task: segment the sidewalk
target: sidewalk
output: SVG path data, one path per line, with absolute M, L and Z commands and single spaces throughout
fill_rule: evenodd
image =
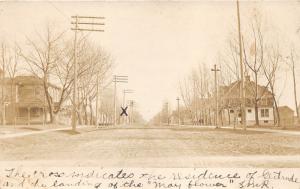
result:
M 268 132 L 278 133 L 282 134 L 295 135 L 300 135 L 300 131 L 283 130 L 272 129 L 258 128 L 248 128 L 247 130 L 255 131 Z
M 281 134 L 294 135 L 300 135 L 300 131 L 290 130 L 285 130 L 275 129 L 259 128 L 247 128 L 248 131 L 253 131 L 264 132 L 277 133 Z M 232 129 L 233 131 L 233 127 L 231 126 L 224 126 L 220 128 L 223 128 L 228 129 Z M 243 128 L 239 127 L 235 128 L 238 130 L 243 130 Z M 215 126 L 211 126 L 209 127 L 213 127 Z
M 4 139 L 11 138 L 21 137 L 31 135 L 46 133 L 50 132 L 66 130 L 70 130 L 73 128 L 71 127 L 62 127 L 50 129 L 46 129 L 31 131 L 24 131 L 26 130 L 22 127 L 18 128 L 14 128 L 16 129 L 15 133 L 8 133 L 2 132 L 5 134 L 0 135 L 0 139 Z M 77 126 L 77 129 L 79 129 L 87 127 L 88 126 Z M 17 131 L 17 129 L 22 129 L 19 131 Z
M 247 128 L 247 131 L 267 132 L 274 133 L 284 134 L 291 135 L 300 135 L 300 131 L 294 130 L 283 130 L 277 129 L 259 128 Z M 171 128 L 175 129 L 186 128 L 197 128 L 201 129 L 202 128 L 207 128 L 214 129 L 217 127 L 213 125 L 180 125 L 182 126 L 175 125 L 170 125 L 168 126 L 163 126 L 163 128 Z M 221 129 L 225 129 L 234 130 L 233 126 L 220 126 Z M 240 127 L 236 127 L 236 130 L 242 130 L 244 129 Z M 159 127 L 161 126 L 156 126 Z

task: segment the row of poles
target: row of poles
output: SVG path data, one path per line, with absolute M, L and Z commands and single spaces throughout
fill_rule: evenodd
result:
M 71 16 L 71 26 L 72 24 L 71 30 L 73 30 L 75 34 L 74 37 L 74 79 L 73 96 L 72 117 L 72 121 L 71 123 L 73 132 L 74 131 L 76 131 L 77 119 L 77 115 L 76 117 L 77 111 L 77 78 L 78 73 L 77 62 L 77 32 L 79 31 L 100 32 L 104 32 L 104 30 L 103 29 L 99 29 L 99 26 L 101 26 L 105 25 L 103 21 L 106 17 L 100 17 L 82 16 L 74 15 L 76 16 Z M 99 77 L 97 72 L 97 94 L 99 91 L 99 85 L 98 87 Z M 98 108 L 98 93 L 96 102 L 97 100 L 96 108 Z M 96 116 L 99 116 L 96 112 Z
M 71 17 L 72 18 L 71 25 L 74 26 L 70 29 L 75 32 L 74 41 L 74 78 L 73 97 L 72 120 L 72 130 L 76 130 L 76 113 L 77 105 L 76 101 L 77 97 L 77 52 L 76 48 L 77 42 L 77 31 L 101 32 L 105 31 L 102 29 L 98 29 L 97 26 L 101 26 L 106 25 L 102 22 L 105 17 L 100 17 L 80 16 L 76 15 Z M 245 92 L 244 71 L 242 59 L 242 55 L 241 28 L 240 17 L 239 0 L 236 1 L 237 11 L 238 26 L 239 48 L 240 67 L 241 81 L 240 95 L 241 101 L 241 112 L 242 124 L 245 131 L 246 129 L 245 103 Z M 116 99 L 117 83 L 128 83 L 128 76 L 114 75 L 113 81 L 114 83 L 114 125 L 116 125 L 117 111 Z M 217 76 L 217 72 L 221 70 L 217 68 L 215 64 L 213 70 L 215 73 L 215 90 L 216 96 L 215 94 L 216 108 L 216 126 L 218 129 L 218 103 Z M 96 111 L 96 121 L 98 114 L 98 89 L 99 91 L 98 84 L 98 75 L 97 78 L 97 88 Z M 131 90 L 127 90 L 129 91 L 123 90 L 123 107 L 125 104 L 125 94 L 134 92 Z M 177 98 L 178 104 L 177 103 L 178 109 L 178 125 L 180 125 L 180 121 L 179 98 Z M 86 28 L 87 25 L 91 28 Z
M 241 109 L 241 123 L 244 130 L 246 130 L 246 96 L 245 84 L 244 71 L 244 67 L 242 55 L 242 42 L 241 25 L 239 0 L 236 0 L 237 20 L 238 31 L 239 47 L 239 52 L 240 70 L 240 74 L 241 82 L 240 89 Z M 221 69 L 217 69 L 216 65 L 214 65 L 214 68 L 210 70 L 213 71 L 214 71 L 215 87 L 215 100 L 216 110 L 215 117 L 216 123 L 216 128 L 219 128 L 218 123 L 218 115 L 219 111 L 218 100 L 217 73 Z
M 76 15 L 75 16 L 71 16 L 72 21 L 71 22 L 72 27 L 71 30 L 73 30 L 75 34 L 74 37 L 74 80 L 73 95 L 72 118 L 72 130 L 74 131 L 76 130 L 77 120 L 77 115 L 76 117 L 77 111 L 77 82 L 78 78 L 77 77 L 78 73 L 77 62 L 77 33 L 78 31 L 99 32 L 104 32 L 104 30 L 99 28 L 99 26 L 103 26 L 106 24 L 102 21 L 106 18 L 104 17 L 81 16 Z M 116 100 L 117 88 L 117 83 L 128 83 L 128 76 L 116 75 L 113 76 L 114 90 L 114 103 L 113 101 L 114 107 L 114 125 L 116 125 L 117 119 L 117 104 Z M 96 121 L 95 123 L 97 127 L 98 121 L 99 98 L 99 72 L 97 73 L 96 100 Z M 123 106 L 125 106 L 125 94 L 128 93 L 133 93 L 133 90 L 124 90 L 123 93 Z M 131 109 L 132 115 L 133 113 L 133 106 L 134 102 L 132 101 L 130 103 Z
M 245 91 L 245 87 L 244 68 L 242 56 L 242 44 L 241 37 L 242 39 L 241 30 L 240 15 L 239 0 L 236 1 L 237 11 L 238 30 L 239 46 L 239 54 L 241 81 L 240 89 L 241 109 L 241 121 L 243 129 L 246 130 L 246 114 L 245 107 L 246 109 Z M 218 120 L 219 120 L 218 116 L 219 112 L 218 85 L 217 72 L 220 72 L 220 68 L 219 70 L 215 64 L 214 67 L 210 70 L 214 72 L 214 76 L 215 94 L 215 122 L 216 128 L 219 128 Z M 177 97 L 177 101 L 178 121 L 178 125 L 180 125 L 180 115 L 179 102 L 179 98 Z
M 246 130 L 246 114 L 245 107 L 246 109 L 245 92 L 245 87 L 244 68 L 242 56 L 242 44 L 241 37 L 242 39 L 241 30 L 240 15 L 239 0 L 236 1 L 237 11 L 238 30 L 239 46 L 239 54 L 240 68 L 240 72 L 241 82 L 240 89 L 241 109 L 241 121 L 243 129 Z M 215 122 L 216 128 L 219 128 L 218 120 L 219 120 L 218 116 L 219 112 L 218 85 L 217 72 L 221 71 L 221 70 L 217 68 L 216 63 L 213 68 L 210 70 L 214 72 L 215 98 Z
M 117 83 L 128 83 L 128 76 L 115 75 L 113 76 L 114 88 L 114 126 L 118 125 L 117 124 L 117 105 Z M 126 101 L 125 100 L 126 94 L 130 94 L 134 93 L 134 90 L 130 89 L 124 89 L 123 92 L 123 98 L 122 105 L 124 109 L 126 105 Z M 130 122 L 130 124 L 133 120 L 133 111 L 134 101 L 132 100 L 130 100 L 129 105 L 131 110 Z M 124 124 L 126 120 L 124 117 Z

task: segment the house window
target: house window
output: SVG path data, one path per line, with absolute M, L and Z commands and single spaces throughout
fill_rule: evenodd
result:
M 250 109 L 248 109 L 248 113 L 252 113 L 252 110 Z
M 269 109 L 261 109 L 261 117 L 269 117 Z
M 234 113 L 234 110 L 230 110 L 230 113 Z
M 32 108 L 30 113 L 32 117 L 39 117 L 40 115 L 40 109 L 38 108 Z
M 36 87 L 35 90 L 35 96 L 40 96 L 41 94 L 41 90 L 43 90 L 39 87 Z
M 249 106 L 251 103 L 251 99 L 247 98 L 246 101 L 246 102 Z

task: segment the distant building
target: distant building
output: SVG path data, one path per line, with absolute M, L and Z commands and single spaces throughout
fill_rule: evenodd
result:
M 295 124 L 298 126 L 300 126 L 300 118 L 296 117 L 296 119 L 294 119 Z M 300 103 L 298 107 L 298 111 L 300 114 Z
M 0 80 L 0 98 L 1 106 L 4 102 L 5 107 L 1 108 L 0 115 L 1 113 L 1 123 L 14 124 L 12 123 L 21 124 L 42 123 L 48 121 L 49 116 L 48 109 L 48 105 L 46 101 L 43 83 L 43 79 L 33 76 L 18 76 L 12 79 L 6 78 Z M 50 94 L 53 102 L 53 106 L 55 109 L 55 103 L 58 102 L 58 97 L 60 90 L 59 88 L 49 83 L 48 83 Z M 5 119 L 3 121 L 3 114 L 5 115 Z M 4 95 L 2 95 L 2 88 L 4 92 Z
M 278 109 L 280 117 L 280 121 L 281 125 L 286 126 L 293 126 L 294 124 L 294 112 L 290 107 L 286 106 L 280 106 L 282 107 L 278 107 Z
M 219 121 L 225 124 L 237 124 L 241 122 L 241 114 L 240 110 L 241 106 L 241 100 L 240 96 L 241 82 L 240 80 L 232 83 L 228 86 L 224 86 L 220 87 L 219 92 L 219 98 L 220 104 L 219 102 L 220 112 Z M 274 122 L 273 103 L 274 103 L 272 94 L 265 86 L 257 85 L 257 94 L 260 99 L 257 103 L 258 115 L 259 125 L 271 124 L 275 123 Z M 255 125 L 255 89 L 256 87 L 255 82 L 251 81 L 248 75 L 245 80 L 246 108 L 246 125 Z

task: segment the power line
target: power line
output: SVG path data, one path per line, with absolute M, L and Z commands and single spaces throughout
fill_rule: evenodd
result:
M 117 83 L 128 83 L 128 76 L 113 75 L 115 76 L 113 76 L 114 88 L 114 126 L 116 126 L 116 120 L 117 114 L 116 101 L 117 85 Z
M 246 113 L 245 108 L 246 104 L 245 97 L 245 89 L 244 72 L 242 54 L 242 39 L 241 28 L 240 17 L 239 0 L 236 1 L 237 10 L 238 28 L 239 47 L 239 52 L 240 66 L 241 84 L 240 96 L 241 102 L 241 119 L 242 125 L 244 130 L 246 130 Z
M 75 34 L 74 37 L 74 71 L 74 79 L 73 96 L 73 100 L 72 119 L 72 130 L 74 131 L 76 130 L 77 120 L 76 114 L 77 106 L 77 81 L 78 77 L 77 64 L 77 47 L 76 49 L 77 41 L 77 32 L 80 31 L 93 31 L 102 32 L 105 30 L 100 30 L 99 28 L 94 29 L 94 27 L 95 23 L 99 23 L 100 22 L 94 22 L 94 18 L 96 17 L 91 17 L 81 16 L 75 15 L 77 16 L 71 16 L 71 23 L 72 27 L 71 30 L 73 30 Z M 99 90 L 97 90 L 97 94 L 96 103 L 97 103 L 96 107 L 96 125 L 97 123 L 98 117 L 97 119 L 98 113 L 98 102 Z M 88 20 L 89 21 L 88 23 L 90 24 L 86 24 L 84 25 L 89 26 L 93 28 L 81 28 L 82 26 L 83 25 L 78 23 L 83 23 L 84 20 Z M 99 89 L 98 84 L 99 86 L 99 82 L 98 80 L 99 76 L 98 75 L 100 73 L 97 73 L 97 85 L 97 89 Z M 97 17 L 103 19 L 105 18 L 103 17 Z
M 217 72 L 221 70 L 216 68 L 218 67 L 215 65 L 217 64 L 215 64 L 213 69 L 210 70 L 214 72 L 215 86 L 215 106 L 216 104 L 215 111 L 215 120 L 216 128 L 219 128 L 218 123 L 218 113 L 219 115 L 218 100 L 219 100 L 218 97 L 218 93 L 217 78 Z
M 60 13 L 68 22 L 69 20 L 69 16 L 68 16 L 61 10 L 52 2 L 48 0 L 47 1 L 55 10 L 56 8 L 56 11 Z

